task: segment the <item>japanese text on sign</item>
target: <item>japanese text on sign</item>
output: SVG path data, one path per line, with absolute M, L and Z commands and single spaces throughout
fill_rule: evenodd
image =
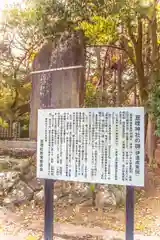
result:
M 80 181 L 82 182 L 103 183 L 125 185 L 144 186 L 144 108 L 133 107 L 131 108 L 105 108 L 87 109 L 83 108 L 73 109 L 41 109 L 38 113 L 38 130 L 37 153 L 37 177 L 42 178 L 58 180 Z

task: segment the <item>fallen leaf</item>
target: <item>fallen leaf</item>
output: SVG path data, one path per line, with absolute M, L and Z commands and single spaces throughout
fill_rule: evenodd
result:
M 29 235 L 24 239 L 27 240 L 38 240 L 37 236 Z

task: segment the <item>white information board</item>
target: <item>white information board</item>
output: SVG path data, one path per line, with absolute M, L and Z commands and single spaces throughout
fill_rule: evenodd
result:
M 42 109 L 38 110 L 38 129 L 37 152 L 37 177 L 47 179 L 74 181 L 108 184 L 113 184 L 139 186 L 144 186 L 144 108 L 140 107 L 131 107 L 127 108 L 95 108 L 59 109 Z

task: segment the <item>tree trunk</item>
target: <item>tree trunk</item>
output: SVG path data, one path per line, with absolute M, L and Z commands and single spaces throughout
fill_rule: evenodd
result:
M 101 51 L 100 47 L 96 47 L 95 50 L 96 55 L 97 59 L 97 69 L 96 70 L 98 74 L 98 78 L 100 78 L 101 74 L 101 64 L 100 51 Z
M 155 153 L 156 143 L 155 139 L 156 141 L 156 137 L 154 133 L 155 129 L 155 123 L 149 114 L 148 119 L 148 127 L 147 131 L 148 129 L 147 134 L 147 152 L 149 165 L 151 165 L 154 161 L 155 157 L 154 159 Z
M 146 107 L 146 106 L 148 99 L 148 79 L 145 75 L 143 57 L 143 39 L 144 41 L 143 30 L 142 20 L 139 16 L 138 19 L 137 39 L 135 37 L 132 33 L 131 28 L 131 24 L 129 20 L 128 25 L 128 32 L 133 44 L 135 53 L 136 60 L 135 61 L 135 68 L 137 75 L 138 84 L 139 92 L 139 101 L 138 105 Z M 145 141 L 146 143 L 148 124 L 148 115 L 146 112 L 145 117 L 145 124 L 144 128 L 145 132 Z M 148 147 L 148 144 L 147 145 Z M 152 160 L 152 157 L 151 158 Z
M 120 59 L 119 59 L 118 63 L 117 76 L 117 98 L 116 105 L 120 107 L 122 102 L 121 99 L 122 89 L 122 85 L 121 87 L 122 83 L 122 70 L 123 66 L 121 65 L 123 65 L 122 61 L 124 60 Z
M 154 119 L 149 114 L 148 131 L 148 152 L 149 164 L 151 165 L 155 159 L 156 142 L 155 129 L 156 125 Z M 156 7 L 157 1 L 155 0 L 154 2 L 154 6 L 152 19 L 151 30 L 151 36 L 152 52 L 151 59 L 154 66 L 156 65 L 157 58 L 158 53 L 157 36 L 157 24 L 156 11 Z M 152 71 L 153 71 L 151 78 L 151 82 L 152 84 L 156 81 L 156 77 L 157 69 L 153 69 Z
M 116 106 L 117 99 L 116 98 L 116 93 L 117 79 L 117 70 L 114 69 L 113 72 L 113 87 L 114 85 L 113 89 L 114 87 L 113 95 L 112 100 L 113 98 L 113 106 Z

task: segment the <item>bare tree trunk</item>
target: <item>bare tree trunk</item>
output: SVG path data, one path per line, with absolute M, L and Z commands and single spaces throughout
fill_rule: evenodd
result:
M 117 106 L 121 106 L 121 101 L 122 103 L 121 99 L 122 89 L 121 84 L 122 86 L 122 59 L 119 59 L 118 63 L 117 76 L 117 99 L 116 104 Z
M 113 93 L 112 98 L 113 102 L 113 106 L 116 106 L 116 101 L 117 101 L 116 97 L 116 93 L 117 79 L 117 70 L 114 69 L 113 72 L 113 88 L 112 86 L 113 92 L 112 90 Z
M 133 98 L 134 96 L 133 102 L 134 106 L 137 106 L 137 90 L 136 77 L 136 73 L 134 69 L 134 77 L 135 81 L 134 90 L 134 94 Z
M 98 78 L 100 78 L 101 74 L 101 64 L 100 51 L 101 51 L 100 47 L 96 47 L 95 50 L 96 55 L 97 59 L 97 69 L 96 70 L 98 74 Z
M 86 76 L 86 80 L 88 81 L 89 80 L 90 72 L 91 68 L 90 70 L 91 66 L 91 59 L 89 57 L 88 64 L 88 70 Z

